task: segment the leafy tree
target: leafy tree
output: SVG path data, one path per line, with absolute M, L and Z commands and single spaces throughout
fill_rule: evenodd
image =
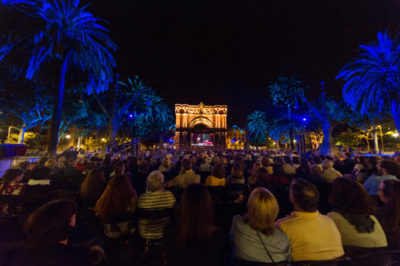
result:
M 273 101 L 273 104 L 278 107 L 284 107 L 288 109 L 289 129 L 290 140 L 292 151 L 294 148 L 294 142 L 293 129 L 291 125 L 292 121 L 291 114 L 293 108 L 296 109 L 298 108 L 298 102 L 301 101 L 304 96 L 304 88 L 306 87 L 303 82 L 297 77 L 293 75 L 288 77 L 279 77 L 273 82 L 269 84 L 270 91 L 270 95 Z
M 324 136 L 322 146 L 321 144 L 320 149 L 321 153 L 326 154 L 330 154 L 331 152 L 330 139 L 333 128 L 337 121 L 342 121 L 350 117 L 350 110 L 341 102 L 337 102 L 331 98 L 326 96 L 323 89 L 323 91 L 321 94 L 316 103 L 310 103 L 305 96 L 302 98 L 314 116 L 320 122 Z M 324 85 L 323 81 L 321 85 Z
M 3 72 L 7 70 L 2 67 L 0 83 L 0 105 L 3 107 L 1 111 L 11 114 L 18 119 L 16 126 L 21 128 L 18 140 L 19 143 L 23 144 L 26 131 L 40 125 L 40 126 L 44 126 L 51 117 L 51 110 L 49 102 L 52 101 L 50 97 L 46 95 L 45 89 L 38 84 L 25 78 L 17 73 Z
M 343 97 L 345 101 L 355 112 L 359 112 L 361 116 L 367 115 L 370 116 L 383 116 L 388 113 L 391 113 L 398 131 L 400 130 L 400 96 L 399 92 L 400 82 L 400 63 L 399 59 L 400 53 L 400 48 L 397 40 L 393 39 L 386 33 L 379 32 L 377 37 L 379 41 L 366 45 L 361 45 L 362 53 L 359 57 L 347 64 L 338 74 L 337 79 L 342 79 L 346 82 L 343 87 Z
M 266 132 L 268 128 L 268 126 L 266 120 L 266 113 L 264 112 L 258 111 L 256 110 L 249 114 L 247 118 L 247 122 L 248 122 L 247 126 L 249 134 L 249 139 L 252 144 L 256 146 L 261 146 L 265 144 L 267 140 L 267 136 Z
M 37 1 L 16 1 L 21 3 L 15 4 L 15 1 L 5 1 L 16 7 L 30 7 L 21 9 L 29 16 L 35 17 L 42 22 L 40 27 L 33 36 L 21 36 L 4 39 L 0 45 L 0 59 L 13 54 L 29 51 L 28 63 L 21 61 L 21 65 L 25 67 L 27 78 L 32 79 L 43 72 L 50 71 L 49 69 L 56 69 L 58 73 L 58 88 L 55 96 L 49 150 L 52 154 L 56 153 L 59 126 L 61 121 L 61 116 L 64 93 L 65 88 L 79 87 L 85 90 L 87 94 L 98 93 L 108 89 L 110 82 L 114 80 L 113 70 L 115 62 L 111 52 L 116 50 L 116 44 L 109 38 L 107 30 L 100 23 L 100 19 L 85 10 L 87 6 L 79 7 L 80 0 L 39 0 Z

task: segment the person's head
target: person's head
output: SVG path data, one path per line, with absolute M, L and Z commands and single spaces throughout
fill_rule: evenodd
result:
M 24 175 L 24 171 L 21 169 L 16 169 L 10 168 L 5 171 L 1 178 L 1 181 L 5 184 L 7 184 L 13 182 L 18 182 L 22 181 Z
M 339 177 L 334 180 L 329 198 L 329 202 L 334 209 L 341 211 L 358 214 L 374 214 L 374 204 L 372 199 L 368 193 L 360 183 L 356 181 L 349 178 Z
M 57 166 L 60 168 L 65 168 L 66 164 L 67 164 L 67 160 L 66 157 L 62 156 L 60 156 L 57 160 Z
M 241 164 L 237 163 L 235 163 L 232 168 L 231 173 L 232 176 L 236 178 L 241 177 L 239 178 L 244 178 L 243 175 L 243 170 Z
M 247 203 L 248 213 L 246 217 L 247 222 L 253 229 L 261 232 L 268 236 L 268 235 L 272 235 L 275 229 L 274 224 L 279 212 L 279 206 L 277 201 L 273 194 L 268 190 L 264 188 L 259 187 L 254 189 L 251 193 Z
M 160 171 L 152 171 L 147 178 L 147 191 L 153 192 L 156 191 L 161 190 L 163 189 L 164 181 L 164 176 L 162 172 Z
M 383 203 L 387 205 L 392 204 L 393 206 L 397 206 L 396 209 L 399 208 L 400 210 L 400 180 L 385 180 L 380 183 L 380 184 L 378 192 L 379 197 Z
M 45 166 L 50 169 L 52 169 L 56 167 L 57 167 L 57 160 L 55 159 L 50 159 L 46 161 Z
M 148 173 L 149 171 L 149 169 L 150 165 L 148 160 L 144 159 L 143 159 L 139 162 L 138 167 L 138 171 L 141 173 Z
M 322 165 L 323 169 L 326 169 L 333 168 L 334 163 L 333 162 L 332 160 L 325 159 L 322 161 Z
M 268 171 L 264 168 L 259 168 L 256 173 L 255 180 L 255 185 L 259 187 L 265 187 L 270 188 L 269 177 Z
M 378 163 L 378 170 L 381 170 L 383 175 L 387 175 L 387 174 L 391 175 L 395 175 L 395 176 L 399 175 L 399 165 L 395 162 L 391 160 L 387 159 L 386 159 Z
M 291 164 L 292 162 L 291 158 L 289 157 L 291 156 L 284 156 L 284 162 L 287 164 Z
M 28 247 L 38 249 L 51 247 L 52 246 L 68 239 L 70 235 L 72 227 L 74 227 L 76 222 L 76 216 L 77 208 L 74 202 L 69 200 L 58 200 L 49 202 L 35 210 L 28 218 L 24 225 L 24 230 L 26 235 Z
M 186 158 L 182 160 L 182 168 L 186 171 L 192 170 L 192 164 L 190 160 Z
M 186 187 L 181 199 L 178 236 L 178 240 L 183 243 L 194 242 L 211 238 L 215 230 L 214 223 L 214 215 L 212 201 L 210 194 L 205 186 L 201 184 L 192 184 Z
M 314 165 L 310 166 L 310 171 L 311 175 L 321 175 L 321 174 L 323 170 L 319 165 Z
M 109 182 L 106 188 L 97 202 L 94 211 L 101 219 L 105 220 L 108 218 L 109 214 L 115 211 L 125 211 L 129 209 L 133 211 L 136 204 L 136 191 L 132 188 L 131 184 L 128 179 L 125 175 L 119 175 L 113 177 Z
M 113 169 L 116 175 L 123 175 L 125 171 L 125 163 L 122 161 L 116 161 L 113 165 Z
M 167 168 L 170 166 L 170 161 L 168 157 L 165 157 L 162 162 L 162 165 Z
M 81 191 L 83 198 L 99 197 L 99 193 L 102 193 L 105 185 L 106 183 L 104 176 L 103 170 L 100 168 L 95 168 L 97 169 L 90 170 L 84 181 L 82 183 L 81 187 Z
M 271 159 L 266 156 L 264 156 L 263 158 L 262 156 L 261 163 L 263 167 L 266 167 L 271 165 L 270 160 Z
M 303 179 L 295 179 L 291 182 L 290 189 L 290 199 L 295 208 L 295 210 L 300 211 L 309 212 L 313 212 L 317 211 L 319 198 L 319 194 L 318 190 L 315 185 Z
M 321 164 L 322 160 L 320 156 L 318 156 L 314 155 L 312 158 L 312 162 L 315 164 Z
M 218 178 L 224 178 L 225 176 L 225 168 L 222 164 L 218 164 L 214 166 L 212 172 L 213 176 L 217 177 Z
M 38 161 L 38 166 L 40 167 L 44 167 L 46 162 L 47 162 L 48 158 L 49 157 L 41 157 Z
M 353 157 L 351 156 L 353 155 L 349 152 L 346 152 L 345 155 L 346 159 Z

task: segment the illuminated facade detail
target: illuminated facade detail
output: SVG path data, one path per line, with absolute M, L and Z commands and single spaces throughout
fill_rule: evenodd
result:
M 199 105 L 175 104 L 176 124 L 175 142 L 176 148 L 184 150 L 204 148 L 215 149 L 223 149 L 226 147 L 227 127 L 227 105 L 217 105 L 211 106 L 205 105 L 201 102 Z

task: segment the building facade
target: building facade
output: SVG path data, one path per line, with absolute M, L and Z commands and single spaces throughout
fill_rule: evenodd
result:
M 177 104 L 175 105 L 176 125 L 176 129 L 174 141 L 177 149 L 185 150 L 198 149 L 223 149 L 226 147 L 227 127 L 227 105 L 217 105 L 211 106 L 205 105 L 201 102 L 199 105 Z

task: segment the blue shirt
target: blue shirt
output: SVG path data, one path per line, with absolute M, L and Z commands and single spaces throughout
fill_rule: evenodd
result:
M 386 180 L 390 180 L 397 179 L 396 176 L 391 175 L 387 175 L 381 176 L 372 175 L 367 179 L 363 185 L 364 185 L 364 187 L 370 195 L 378 195 L 378 190 L 381 182 Z

